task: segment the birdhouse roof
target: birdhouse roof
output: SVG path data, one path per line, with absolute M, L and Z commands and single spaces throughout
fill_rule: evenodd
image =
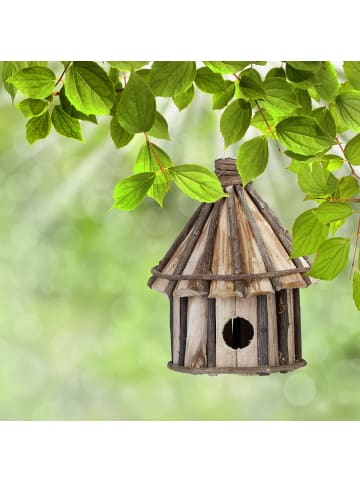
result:
M 310 261 L 304 257 L 291 259 L 291 238 L 288 232 L 266 203 L 258 194 L 250 182 L 244 189 L 233 158 L 215 160 L 216 172 L 228 197 L 221 199 L 214 203 L 204 203 L 200 205 L 158 265 L 152 269 L 152 275 L 148 284 L 152 288 L 166 294 L 180 297 L 200 295 L 207 295 L 212 298 L 238 296 L 246 298 L 252 296 L 267 294 L 284 289 L 306 287 L 316 281 L 305 274 L 310 268 Z

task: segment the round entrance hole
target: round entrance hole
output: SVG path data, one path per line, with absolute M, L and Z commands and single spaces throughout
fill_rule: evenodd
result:
M 236 317 L 231 319 L 225 324 L 223 332 L 223 337 L 226 344 L 230 347 L 234 349 L 240 349 L 244 348 L 248 346 L 252 340 L 254 336 L 254 329 L 251 323 L 247 320 L 240 317 Z

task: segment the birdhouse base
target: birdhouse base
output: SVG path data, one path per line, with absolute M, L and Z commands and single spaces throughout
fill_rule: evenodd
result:
M 297 369 L 306 366 L 307 362 L 303 359 L 302 359 L 292 364 L 275 366 L 251 367 L 212 367 L 196 368 L 192 368 L 176 365 L 171 362 L 168 363 L 167 367 L 172 370 L 184 373 L 187 373 L 195 375 L 202 374 L 212 375 L 225 374 L 250 375 L 269 375 L 272 373 L 286 373 Z

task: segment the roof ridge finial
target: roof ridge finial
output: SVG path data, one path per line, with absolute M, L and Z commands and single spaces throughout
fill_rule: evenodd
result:
M 237 169 L 236 163 L 236 159 L 227 157 L 215 160 L 215 173 L 218 177 L 223 187 L 234 185 L 242 185 L 242 181 Z

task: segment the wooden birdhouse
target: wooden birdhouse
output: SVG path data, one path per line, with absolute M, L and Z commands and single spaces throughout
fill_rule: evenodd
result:
M 310 267 L 309 259 L 302 257 L 290 260 L 291 238 L 278 219 L 249 183 L 244 189 L 233 158 L 215 160 L 216 172 L 228 197 L 211 204 L 205 203 L 200 205 L 158 265 L 152 269 L 152 276 L 148 283 L 150 287 L 167 295 L 170 301 L 170 323 L 172 358 L 167 367 L 177 371 L 195 374 L 217 374 L 228 373 L 265 375 L 275 372 L 287 372 L 307 365 L 301 354 L 300 297 L 298 288 L 304 288 L 316 281 L 305 275 Z

